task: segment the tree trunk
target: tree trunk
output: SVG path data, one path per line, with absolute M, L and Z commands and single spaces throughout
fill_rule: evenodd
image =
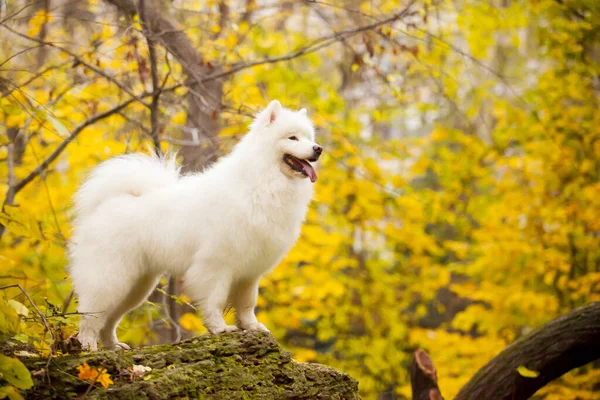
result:
M 218 114 L 221 109 L 222 95 L 222 80 L 216 79 L 202 83 L 202 77 L 219 72 L 219 67 L 206 62 L 187 36 L 184 30 L 180 29 L 172 22 L 165 17 L 167 13 L 164 8 L 165 2 L 158 0 L 153 0 L 145 11 L 145 17 L 147 28 L 147 34 L 151 36 L 151 40 L 161 43 L 174 57 L 181 65 L 188 78 L 186 85 L 188 89 L 188 121 L 183 137 L 186 142 L 195 142 L 190 146 L 182 146 L 180 153 L 183 157 L 183 172 L 196 171 L 207 166 L 216 159 L 218 152 L 216 137 L 219 131 Z M 133 17 L 138 11 L 136 3 L 131 0 L 105 0 L 117 7 L 128 16 Z
M 412 392 L 412 396 L 413 400 L 443 400 L 437 384 L 437 372 L 433 363 L 429 355 L 423 350 L 419 349 L 414 354 L 413 363 L 412 361 L 410 372 Z
M 281 348 L 270 334 L 256 331 L 247 331 L 218 335 L 205 335 L 176 344 L 149 347 L 128 351 L 103 351 L 84 355 L 56 357 L 51 360 L 46 374 L 47 359 L 22 359 L 34 377 L 34 387 L 26 393 L 26 399 L 58 399 L 75 398 L 84 394 L 90 386 L 90 382 L 79 379 L 77 367 L 86 362 L 91 367 L 106 368 L 114 383 L 107 388 L 95 385 L 85 398 L 139 399 L 207 398 L 216 399 L 279 399 L 283 398 L 306 399 L 358 399 L 358 383 L 348 375 L 322 365 L 296 362 Z M 130 372 L 134 364 L 153 368 L 142 377 L 132 378 Z

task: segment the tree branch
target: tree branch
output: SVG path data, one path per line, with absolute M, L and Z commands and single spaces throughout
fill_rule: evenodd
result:
M 478 399 L 521 400 L 527 399 L 543 386 L 571 370 L 600 358 L 600 302 L 595 302 L 589 305 L 574 310 L 556 319 L 509 346 L 477 372 L 473 377 L 458 393 L 456 400 Z M 532 378 L 521 376 L 517 370 L 521 366 L 537 372 L 538 376 Z
M 145 11 L 144 17 L 148 26 L 151 27 L 151 31 L 144 32 L 145 35 L 151 34 L 153 40 L 158 41 L 180 62 L 186 74 L 193 77 L 200 83 L 201 79 L 196 69 L 204 64 L 204 60 L 193 46 L 187 35 L 168 20 L 164 18 L 162 13 L 152 7 L 148 7 Z M 115 6 L 125 14 L 130 17 L 134 17 L 138 12 L 135 2 L 131 0 L 105 0 L 109 3 Z
M 83 130 L 89 126 L 119 112 L 137 100 L 133 98 L 102 113 L 97 114 L 76 127 L 64 141 L 60 143 L 58 147 L 36 168 L 24 178 L 15 185 L 15 195 L 45 170 Z M 173 91 L 182 85 L 176 85 L 163 89 L 163 92 Z M 145 93 L 138 97 L 148 97 L 153 95 L 153 93 Z
M 124 84 L 101 69 L 93 65 L 86 62 L 76 54 L 69 50 L 55 44 L 51 42 L 47 42 L 27 35 L 17 31 L 5 25 L 0 25 L 12 33 L 23 38 L 37 43 L 43 46 L 48 46 L 56 49 L 72 57 L 77 62 L 113 83 L 122 90 L 148 108 L 152 106 L 144 101 L 136 95 L 128 88 Z
M 404 17 L 409 11 L 415 1 L 411 1 L 402 11 L 386 19 L 352 29 L 343 30 L 316 40 L 312 43 L 293 52 L 283 56 L 263 59 L 252 62 L 235 65 L 225 71 L 215 73 L 200 80 L 204 83 L 230 75 L 245 69 L 266 64 L 274 64 L 280 62 L 289 60 L 318 51 L 344 39 L 354 36 L 359 33 L 377 28 L 394 22 Z
M 181 65 L 184 73 L 189 78 L 187 83 L 189 112 L 186 125 L 195 129 L 194 134 L 198 135 L 201 131 L 206 138 L 212 139 L 219 133 L 219 120 L 217 116 L 222 106 L 222 86 L 220 82 L 214 81 L 209 84 L 203 82 L 204 77 L 218 69 L 218 66 L 207 64 L 184 31 L 179 29 L 166 17 L 164 10 L 158 7 L 146 7 L 144 17 L 148 30 L 144 30 L 144 34 L 156 42 L 161 43 L 164 47 Z M 183 146 L 180 153 L 183 157 L 185 171 L 197 170 L 207 166 L 215 158 L 208 155 L 216 154 L 217 146 L 213 139 L 208 147 L 202 148 Z M 134 0 L 105 0 L 109 3 L 114 5 L 127 16 L 132 17 L 138 12 Z M 194 139 L 193 134 L 191 137 L 186 131 L 185 139 Z
M 63 67 L 68 63 L 64 62 L 56 65 L 52 65 L 35 74 L 24 82 L 23 83 L 15 84 L 5 79 L 0 78 L 0 87 L 2 90 L 1 95 L 2 97 L 10 95 L 13 91 L 18 90 L 30 84 L 30 83 L 43 76 L 46 72 Z M 8 82 L 12 87 L 2 87 L 4 82 Z

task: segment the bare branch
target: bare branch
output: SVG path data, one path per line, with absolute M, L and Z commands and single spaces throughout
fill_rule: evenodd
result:
M 248 22 L 252 14 L 256 8 L 256 0 L 247 0 L 246 3 L 245 11 L 244 12 L 240 18 L 240 22 Z
M 7 132 L 10 142 L 8 145 L 7 154 L 8 182 L 8 190 L 6 196 L 4 204 L 12 204 L 15 194 L 15 179 L 16 181 L 14 170 L 14 138 L 18 135 L 18 130 L 11 139 L 12 134 L 13 135 L 14 128 L 8 128 Z M 0 229 L 0 238 L 3 232 L 4 228 L 3 225 Z
M 85 128 L 110 116 L 119 112 L 137 100 L 133 98 L 118 105 L 102 113 L 100 113 L 94 116 L 77 126 L 65 140 L 36 168 L 29 174 L 15 185 L 15 194 L 21 190 L 29 183 L 44 171 L 65 149 Z M 174 85 L 162 90 L 166 92 L 174 90 L 182 85 Z M 140 96 L 140 98 L 152 96 L 154 93 L 145 93 Z
M 20 55 L 30 51 L 44 46 L 43 44 L 38 44 L 38 45 L 31 47 L 26 48 L 10 56 L 6 59 L 0 63 L 0 68 L 14 58 L 19 56 Z
M 36 0 L 38 1 L 31 2 L 27 4 L 12 14 L 7 16 L 0 21 L 0 25 L 1 25 L 15 17 L 19 14 L 26 9 L 44 1 L 46 0 Z
M 157 10 L 149 7 L 145 12 L 145 17 L 147 25 L 151 27 L 153 31 L 144 33 L 151 33 L 154 40 L 160 42 L 181 64 L 185 73 L 200 82 L 200 77 L 197 72 L 197 69 L 205 64 L 203 59 L 184 32 L 178 29 Z M 139 12 L 134 1 L 128 0 L 107 0 L 107 2 L 115 6 L 131 18 Z
M 373 30 L 384 25 L 390 24 L 404 17 L 409 11 L 415 1 L 413 0 L 400 12 L 390 17 L 374 23 L 347 30 L 340 31 L 328 36 L 323 37 L 316 40 L 310 44 L 284 56 L 269 58 L 252 62 L 235 65 L 225 71 L 220 72 L 213 74 L 201 79 L 203 83 L 230 75 L 245 69 L 266 64 L 272 64 L 293 59 L 298 57 L 318 51 L 344 39 L 354 36 L 359 33 L 366 31 Z
M 26 143 L 24 132 L 28 129 L 27 128 L 34 119 L 35 110 L 31 115 L 19 129 L 13 128 L 7 128 L 7 135 L 10 141 L 8 145 L 7 154 L 8 180 L 8 190 L 3 205 L 12 205 L 17 192 L 16 187 L 17 184 L 14 172 L 14 166 L 19 164 L 25 149 Z M 47 108 L 47 107 L 57 103 L 72 88 L 67 88 L 53 100 L 45 105 L 41 105 L 35 109 L 37 110 L 42 107 Z M 0 224 L 0 238 L 2 237 L 5 231 L 5 226 Z
M 35 74 L 31 77 L 21 84 L 14 84 L 10 83 L 12 87 L 6 87 L 2 92 L 2 96 L 7 96 L 11 94 L 15 90 L 21 90 L 19 89 L 28 85 L 35 80 L 43 76 L 46 72 L 63 67 L 67 63 L 65 62 L 60 64 L 50 66 Z
M 50 42 L 48 42 L 35 38 L 29 36 L 4 25 L 1 26 L 18 36 L 37 43 L 44 46 L 48 46 L 56 49 L 72 57 L 77 62 L 113 83 L 123 91 L 148 108 L 152 106 L 144 101 L 136 95 L 128 88 L 124 84 L 101 69 L 85 61 L 73 52 L 67 49 Z

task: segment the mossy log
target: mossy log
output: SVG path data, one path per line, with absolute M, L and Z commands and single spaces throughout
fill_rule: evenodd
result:
M 55 357 L 49 362 L 44 359 L 26 359 L 22 360 L 33 374 L 35 386 L 25 394 L 28 399 L 63 399 L 81 397 L 90 398 L 134 399 L 358 399 L 358 382 L 348 375 L 323 365 L 294 362 L 269 333 L 247 331 L 216 335 L 201 336 L 171 345 L 154 346 L 128 351 L 102 351 L 84 354 Z M 106 368 L 114 383 L 106 389 L 97 383 L 90 388 L 90 382 L 78 378 L 77 367 L 85 362 L 91 367 Z M 152 368 L 142 376 L 132 376 L 132 365 L 141 365 Z

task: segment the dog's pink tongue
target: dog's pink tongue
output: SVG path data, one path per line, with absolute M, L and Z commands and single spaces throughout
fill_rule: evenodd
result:
M 317 175 L 312 165 L 308 162 L 304 160 L 298 160 L 302 165 L 303 169 L 305 172 L 309 177 L 312 183 L 314 183 L 317 179 Z

